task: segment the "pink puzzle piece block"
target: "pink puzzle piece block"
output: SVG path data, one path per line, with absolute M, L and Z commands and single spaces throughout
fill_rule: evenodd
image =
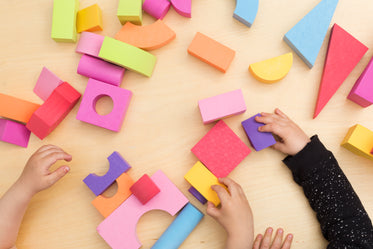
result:
M 246 111 L 246 106 L 243 95 L 241 89 L 229 92 L 219 95 L 201 100 L 198 103 L 200 111 L 204 124 L 207 124 L 225 117 L 243 113 Z
M 119 66 L 110 63 L 100 59 L 84 54 L 81 58 L 77 69 L 77 73 L 87 77 L 107 83 L 116 86 L 120 86 L 124 75 L 125 69 Z
M 176 12 L 183 16 L 190 18 L 191 18 L 191 0 L 171 0 L 171 3 L 174 8 L 175 8 Z
M 82 32 L 80 36 L 80 38 L 76 48 L 76 52 L 78 53 L 90 55 L 96 57 L 98 57 L 104 38 L 104 36 L 89 32 Z
M 145 0 L 143 4 L 143 10 L 149 14 L 157 19 L 163 19 L 164 17 L 168 12 L 170 8 L 171 4 L 168 0 Z
M 44 66 L 33 90 L 35 94 L 41 98 L 42 100 L 46 101 L 50 95 L 51 95 L 55 88 L 56 88 L 64 82 L 53 73 L 45 67 Z
M 118 87 L 99 81 L 93 79 L 89 79 L 76 119 L 104 128 L 114 131 L 118 132 L 120 129 L 123 121 L 130 102 L 132 96 L 132 92 L 128 90 Z M 95 107 L 97 101 L 104 96 L 108 96 L 112 99 L 113 103 L 113 109 L 109 114 L 105 115 L 100 115 L 96 112 Z
M 141 244 L 137 237 L 136 228 L 138 222 L 142 215 L 152 210 L 162 210 L 167 212 L 173 216 L 187 204 L 188 200 L 174 184 L 169 179 L 162 171 L 157 171 L 151 178 L 161 191 L 144 205 L 140 203 L 136 197 L 132 195 L 124 202 L 97 227 L 97 231 L 104 240 L 114 249 L 137 249 L 141 247 Z
M 31 132 L 27 129 L 25 125 L 9 120 L 4 119 L 0 119 L 0 141 L 2 141 L 16 145 L 27 148 Z
M 367 107 L 373 104 L 373 57 L 362 74 L 355 84 L 348 96 L 347 98 L 363 107 Z

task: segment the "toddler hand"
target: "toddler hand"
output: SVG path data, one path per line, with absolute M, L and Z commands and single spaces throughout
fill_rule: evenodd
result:
M 292 234 L 288 234 L 283 243 L 283 231 L 281 228 L 277 230 L 275 237 L 271 243 L 273 229 L 271 228 L 267 228 L 266 233 L 265 231 L 264 238 L 262 234 L 258 234 L 254 242 L 253 249 L 290 249 L 293 237 L 293 235 Z
M 274 114 L 266 113 L 261 113 L 261 116 L 256 116 L 255 120 L 266 125 L 259 127 L 259 132 L 270 132 L 278 136 L 280 140 L 272 147 L 275 149 L 283 153 L 293 156 L 299 152 L 311 141 L 309 137 L 303 132 L 303 130 L 291 120 L 282 112 L 276 108 Z

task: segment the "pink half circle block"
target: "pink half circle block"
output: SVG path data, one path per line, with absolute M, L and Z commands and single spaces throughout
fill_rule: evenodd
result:
M 176 12 L 185 17 L 191 18 L 191 0 L 171 0 L 171 3 L 174 8 Z
M 170 8 L 171 4 L 168 0 L 145 0 L 142 7 L 143 7 L 143 10 L 149 14 L 157 19 L 163 19 L 164 17 L 168 12 Z
M 80 38 L 76 48 L 76 52 L 78 53 L 90 55 L 96 57 L 98 57 L 102 44 L 104 40 L 104 36 L 89 32 L 82 32 L 80 36 Z

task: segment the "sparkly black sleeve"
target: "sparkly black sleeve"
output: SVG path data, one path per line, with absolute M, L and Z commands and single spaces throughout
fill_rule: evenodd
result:
M 327 150 L 319 140 L 317 136 L 313 136 L 304 149 L 294 156 L 288 156 L 283 161 L 288 167 L 292 171 L 295 182 L 302 186 L 305 194 L 312 208 L 317 213 L 317 218 L 320 223 L 323 235 L 329 242 L 328 248 L 369 248 L 373 248 L 373 229 L 371 221 L 360 200 L 331 152 Z

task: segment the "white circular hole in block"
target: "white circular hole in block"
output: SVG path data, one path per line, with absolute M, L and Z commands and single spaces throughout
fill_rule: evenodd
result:
M 102 116 L 110 114 L 112 112 L 114 105 L 113 101 L 111 97 L 107 95 L 100 95 L 95 98 L 94 103 L 96 113 Z

